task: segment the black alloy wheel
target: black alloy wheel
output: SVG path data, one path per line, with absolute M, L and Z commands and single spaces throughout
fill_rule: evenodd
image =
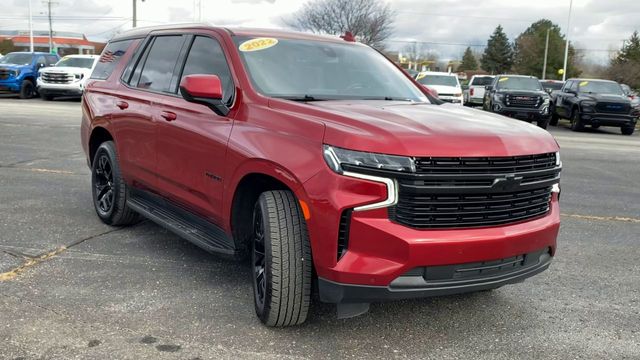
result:
M 95 200 L 99 211 L 106 215 L 110 213 L 113 207 L 114 201 L 114 179 L 113 168 L 110 159 L 106 153 L 102 153 L 98 159 L 94 172 Z
M 260 207 L 256 207 L 254 214 L 253 225 L 254 223 L 254 231 L 252 245 L 252 257 L 251 257 L 253 273 L 253 280 L 255 303 L 260 313 L 264 312 L 264 308 L 266 293 L 266 280 L 265 241 L 265 232 L 264 228 L 263 215 Z

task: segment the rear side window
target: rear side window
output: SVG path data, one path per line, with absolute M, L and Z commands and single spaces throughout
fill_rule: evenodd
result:
M 162 92 L 174 93 L 176 89 L 171 89 L 170 87 L 174 71 L 181 49 L 184 40 L 182 36 L 159 36 L 154 39 L 153 43 L 148 51 L 145 62 L 140 73 L 140 78 L 134 86 L 144 89 Z
M 214 39 L 202 36 L 196 36 L 190 50 L 183 70 L 182 77 L 194 74 L 201 74 L 216 75 L 220 78 L 223 89 L 223 99 L 225 103 L 230 103 L 233 96 L 234 89 L 234 85 L 231 74 L 223 50 L 218 42 Z
M 475 77 L 470 85 L 484 86 L 491 85 L 493 81 L 493 77 Z
M 93 79 L 104 80 L 108 78 L 114 70 L 121 58 L 125 53 L 133 40 L 123 40 L 109 43 L 104 50 L 90 77 Z

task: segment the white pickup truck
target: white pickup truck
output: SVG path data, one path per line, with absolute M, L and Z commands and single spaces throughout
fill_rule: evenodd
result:
M 70 55 L 64 57 L 53 66 L 41 69 L 39 72 L 37 80 L 37 90 L 41 97 L 46 100 L 51 100 L 57 96 L 81 96 L 83 92 L 84 84 L 90 76 L 93 69 L 99 58 L 99 55 Z
M 483 102 L 485 91 L 485 86 L 491 85 L 492 81 L 493 83 L 494 76 L 488 75 L 474 75 L 469 82 L 468 89 L 463 90 L 464 104 L 466 106 L 478 106 L 483 104 Z

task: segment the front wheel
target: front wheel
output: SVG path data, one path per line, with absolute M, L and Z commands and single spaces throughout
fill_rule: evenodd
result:
M 92 191 L 94 206 L 98 217 L 105 223 L 109 225 L 118 226 L 130 225 L 138 221 L 139 215 L 128 207 L 126 203 L 128 192 L 127 186 L 122 177 L 117 159 L 115 144 L 111 141 L 106 141 L 100 145 L 95 154 L 92 165 Z
M 312 276 L 312 266 L 311 251 L 307 232 L 306 223 L 294 194 L 289 191 L 268 191 L 261 194 L 255 205 L 253 217 L 252 266 L 252 279 L 254 294 L 254 302 L 256 314 L 265 325 L 280 327 L 302 324 L 306 319 L 309 310 Z
M 546 118 L 542 118 L 538 120 L 537 121 L 538 128 L 539 127 L 543 129 L 547 129 L 548 126 L 550 122 L 551 118 L 549 117 L 544 117 Z
M 35 95 L 35 89 L 33 83 L 29 80 L 24 80 L 22 83 L 20 90 L 20 95 L 19 95 L 21 99 L 30 99 L 34 97 Z
M 581 131 L 584 129 L 584 125 L 580 119 L 580 115 L 577 109 L 576 109 L 572 112 L 571 121 L 571 130 L 574 131 Z

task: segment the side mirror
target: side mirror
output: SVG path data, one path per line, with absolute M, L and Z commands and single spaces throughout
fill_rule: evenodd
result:
M 41 68 L 45 67 L 45 64 L 43 63 L 39 63 L 37 64 L 39 68 Z
M 221 116 L 226 116 L 230 110 L 222 101 L 223 93 L 221 81 L 217 75 L 194 74 L 185 76 L 181 81 L 179 86 L 182 97 L 187 101 L 205 105 L 212 109 L 217 114 Z
M 493 86 L 491 85 L 487 85 L 486 87 L 485 85 L 485 90 L 490 91 L 494 90 L 493 89 Z

